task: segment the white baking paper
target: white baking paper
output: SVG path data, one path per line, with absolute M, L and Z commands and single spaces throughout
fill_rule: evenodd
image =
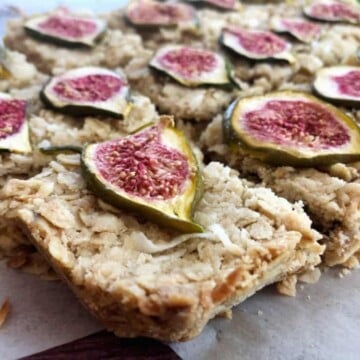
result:
M 360 271 L 355 271 L 341 280 L 338 269 L 327 271 L 317 284 L 299 286 L 296 299 L 279 295 L 271 286 L 234 308 L 232 321 L 220 318 L 212 320 L 199 337 L 186 343 L 171 344 L 172 348 L 185 360 L 201 359 L 214 360 L 231 360 L 235 359 L 248 360 L 305 360 L 309 359 L 322 360 L 358 360 L 360 356 Z M 67 287 L 59 282 L 47 282 L 30 275 L 7 269 L 4 262 L 0 262 L 0 302 L 7 296 L 13 308 L 7 322 L 0 330 L 0 360 L 13 359 L 32 354 L 85 336 L 101 329 L 100 325 L 87 314 Z
M 0 264 L 0 305 L 6 297 L 11 305 L 11 310 L 6 322 L 0 330 L 0 360 L 16 359 L 23 356 L 32 354 L 70 341 L 93 333 L 102 328 L 81 306 L 67 287 L 58 281 L 44 281 L 34 276 L 26 274 L 7 268 L 3 260 Z
M 173 344 L 172 348 L 184 359 L 231 360 L 237 359 L 244 360 L 360 360 L 360 270 L 353 272 L 341 280 L 338 275 L 339 269 L 326 272 L 317 284 L 299 286 L 297 297 L 293 298 L 281 296 L 271 287 L 265 289 L 235 308 L 232 321 L 220 318 L 212 320 L 202 334 L 194 340 L 183 344 Z

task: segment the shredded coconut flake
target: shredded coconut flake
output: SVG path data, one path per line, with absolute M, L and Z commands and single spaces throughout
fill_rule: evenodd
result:
M 197 233 L 187 234 L 181 235 L 175 238 L 169 243 L 158 244 L 154 244 L 149 238 L 144 235 L 146 234 L 136 231 L 131 234 L 132 245 L 135 250 L 151 254 L 162 252 L 175 247 L 182 243 L 194 238 L 207 238 L 214 235 L 210 233 Z
M 227 250 L 235 255 L 240 255 L 244 252 L 243 251 L 240 246 L 233 244 L 222 226 L 218 224 L 214 224 L 209 227 L 209 228 L 216 236 Z
M 235 255 L 241 255 L 243 250 L 237 245 L 233 244 L 224 229 L 220 224 L 214 224 L 209 227 L 210 232 L 186 234 L 178 236 L 168 243 L 156 244 L 151 241 L 145 234 L 137 231 L 133 232 L 130 237 L 131 242 L 131 246 L 134 250 L 145 253 L 152 254 L 159 253 L 168 250 L 177 246 L 191 239 L 207 239 L 211 241 L 219 241 L 222 243 L 226 250 Z

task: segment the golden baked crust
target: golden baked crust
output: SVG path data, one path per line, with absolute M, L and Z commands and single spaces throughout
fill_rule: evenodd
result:
M 10 180 L 1 191 L 0 215 L 3 221 L 17 224 L 27 233 L 30 239 L 71 287 L 85 306 L 110 330 L 121 336 L 148 336 L 167 341 L 187 340 L 197 335 L 211 318 L 243 300 L 265 285 L 313 268 L 319 263 L 323 247 L 318 242 L 320 235 L 311 228 L 311 223 L 299 204 L 293 205 L 264 188 L 255 187 L 250 183 L 238 178 L 238 173 L 218 163 L 210 163 L 203 171 L 205 192 L 195 214 L 195 220 L 205 227 L 205 233 L 182 236 L 148 222 L 141 221 L 131 214 L 115 209 L 104 203 L 87 190 L 80 174 L 78 155 L 60 155 L 42 173 L 28 180 Z

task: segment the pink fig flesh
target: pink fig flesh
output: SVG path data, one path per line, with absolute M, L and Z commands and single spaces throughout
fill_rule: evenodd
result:
M 237 4 L 237 0 L 206 0 L 205 2 L 209 3 L 210 4 L 214 5 L 220 8 L 229 9 L 235 9 Z
M 55 15 L 49 17 L 42 22 L 38 24 L 38 27 L 45 32 L 52 35 L 57 36 L 64 36 L 74 38 L 81 38 L 87 35 L 93 34 L 97 29 L 97 24 L 90 20 Z
M 146 130 L 133 136 L 103 143 L 98 145 L 94 158 L 99 172 L 106 181 L 132 195 L 147 199 L 166 200 L 170 199 L 181 193 L 187 180 L 191 176 L 191 171 L 186 157 L 176 149 L 170 148 L 161 142 L 161 130 L 159 126 L 153 126 Z
M 212 52 L 203 50 L 186 47 L 181 48 L 172 50 L 165 54 L 159 58 L 159 63 L 167 70 L 175 72 L 181 76 L 187 78 L 191 78 L 200 74 L 211 71 L 217 64 L 217 60 Z
M 123 86 L 127 86 L 127 84 L 118 77 L 102 74 L 93 74 L 73 79 L 64 79 L 59 81 L 53 88 L 54 92 L 61 98 L 65 100 L 80 101 L 92 102 L 93 101 L 104 101 L 111 97 L 113 94 L 118 93 Z
M 338 91 L 342 94 L 360 98 L 360 69 L 357 71 L 351 71 L 343 75 L 335 76 L 332 77 L 332 80 L 336 83 L 338 87 Z
M 345 21 L 356 22 L 354 23 L 360 22 L 360 11 L 353 6 L 340 2 L 334 1 L 332 2 L 323 2 L 315 3 L 310 7 L 308 11 L 308 15 L 322 20 L 329 21 Z
M 274 100 L 266 103 L 262 108 L 245 113 L 243 126 L 246 133 L 251 134 L 251 137 L 260 142 L 264 141 L 279 145 L 285 146 L 288 148 L 315 150 L 325 150 L 347 144 L 350 140 L 347 128 L 329 111 L 321 105 L 299 100 L 294 101 L 278 100 Z
M 317 24 L 299 19 L 282 19 L 281 22 L 282 28 L 294 36 L 298 39 L 304 41 L 310 41 L 314 38 L 319 37 L 321 30 L 321 26 Z
M 286 50 L 288 44 L 282 39 L 276 35 L 270 32 L 265 31 L 251 30 L 239 29 L 225 28 L 224 31 L 236 37 L 239 44 L 247 51 L 258 55 L 265 56 L 271 56 Z
M 158 3 L 150 1 L 139 1 L 138 3 L 129 7 L 127 12 L 127 16 L 132 23 L 139 25 L 176 25 L 183 22 L 189 22 L 194 19 L 195 15 L 195 10 L 190 6 L 185 4 L 173 3 Z
M 22 100 L 14 99 L 9 100 L 0 100 L 0 139 L 3 139 L 14 134 L 18 133 L 26 120 L 26 101 Z

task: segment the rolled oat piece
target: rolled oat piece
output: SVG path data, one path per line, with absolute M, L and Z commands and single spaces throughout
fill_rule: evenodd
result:
M 222 130 L 222 116 L 217 116 L 203 133 L 201 139 L 202 146 L 211 158 L 229 164 L 240 171 L 243 176 L 257 179 L 262 185 L 269 187 L 277 194 L 284 197 L 290 201 L 300 201 L 304 203 L 307 212 L 313 221 L 316 228 L 323 234 L 326 247 L 324 258 L 325 263 L 329 266 L 340 265 L 351 267 L 358 265 L 358 254 L 360 250 L 360 239 L 358 223 L 360 215 L 359 209 L 360 180 L 360 166 L 359 162 L 347 164 L 339 163 L 327 167 L 309 168 L 296 168 L 288 166 L 271 166 L 242 153 L 234 154 L 224 142 Z
M 311 222 L 299 203 L 291 204 L 268 189 L 260 187 L 239 178 L 237 172 L 216 162 L 212 162 L 203 169 L 204 195 L 196 208 L 194 220 L 205 228 L 204 233 L 181 235 L 138 217 L 134 214 L 110 206 L 88 191 L 80 172 L 79 156 L 62 154 L 38 175 L 28 180 L 11 179 L 1 191 L 0 213 L 4 221 L 14 224 L 22 229 L 59 274 L 68 284 L 88 310 L 116 335 L 129 337 L 147 336 L 167 341 L 185 341 L 199 334 L 209 319 L 229 309 L 268 284 L 291 277 L 296 280 L 296 274 L 312 269 L 319 263 L 323 248 L 319 243 L 320 235 L 311 228 Z

